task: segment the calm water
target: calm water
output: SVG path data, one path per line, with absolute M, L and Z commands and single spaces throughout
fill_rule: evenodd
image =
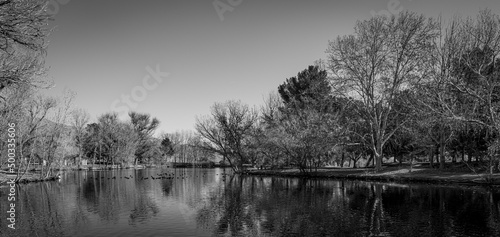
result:
M 64 173 L 61 182 L 52 182 L 18 185 L 16 211 L 18 217 L 15 232 L 7 229 L 6 213 L 8 189 L 0 188 L 1 207 L 0 236 L 406 236 L 500 236 L 500 194 L 499 190 L 476 187 L 454 187 L 423 185 L 403 185 L 350 181 L 249 177 L 228 176 L 224 178 L 222 169 L 149 169 L 145 170 L 133 170 L 74 172 Z M 150 179 L 164 172 L 175 173 L 174 179 Z

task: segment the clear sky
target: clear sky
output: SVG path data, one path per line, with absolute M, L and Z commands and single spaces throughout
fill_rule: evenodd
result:
M 43 93 L 60 96 L 62 89 L 67 88 L 77 93 L 75 105 L 88 111 L 94 120 L 101 114 L 126 108 L 151 114 L 161 121 L 160 131 L 193 130 L 196 115 L 208 114 L 210 106 L 215 102 L 237 99 L 252 106 L 262 104 L 263 98 L 286 79 L 295 75 L 319 58 L 326 58 L 327 41 L 353 32 L 355 21 L 371 18 L 372 14 L 393 9 L 406 9 L 431 16 L 443 15 L 445 19 L 453 14 L 474 15 L 481 9 L 488 8 L 500 14 L 500 0 L 454 0 L 442 1 L 420 0 L 344 0 L 340 1 L 320 0 L 159 0 L 52 0 L 51 12 L 54 18 L 46 59 L 50 78 L 57 86 Z M 154 71 L 159 70 L 163 79 L 160 83 L 147 71 L 148 67 Z M 214 6 L 215 1 L 222 8 L 218 12 Z M 232 11 L 222 12 L 224 6 Z M 122 96 L 129 97 L 128 101 Z

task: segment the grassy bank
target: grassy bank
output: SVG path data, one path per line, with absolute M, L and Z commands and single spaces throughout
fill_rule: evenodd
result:
M 45 178 L 46 177 L 40 177 L 42 176 L 38 173 L 28 172 L 16 183 L 29 183 L 34 182 L 53 181 L 58 180 L 57 176 L 53 176 Z M 9 175 L 6 172 L 2 171 L 0 173 L 0 185 L 3 185 L 7 183 L 10 179 L 11 178 L 15 178 L 15 176 Z
M 343 179 L 372 181 L 395 182 L 407 183 L 412 182 L 450 184 L 487 185 L 500 185 L 500 174 L 498 173 L 490 177 L 488 174 L 482 173 L 478 174 L 469 170 L 452 168 L 441 170 L 424 166 L 414 166 L 411 170 L 409 166 L 392 166 L 384 167 L 381 172 L 376 172 L 371 168 L 321 168 L 315 171 L 305 173 L 301 172 L 297 169 L 271 170 L 251 170 L 244 172 L 249 175 L 276 177 L 291 177 L 314 178 L 320 178 Z M 57 177 L 41 178 L 38 172 L 27 172 L 18 183 L 24 183 L 56 180 Z M 0 171 L 0 185 L 4 184 L 9 180 L 6 171 Z
M 494 174 L 491 178 L 486 174 L 477 174 L 471 171 L 457 170 L 454 169 L 444 170 L 443 171 L 426 167 L 415 167 L 411 169 L 406 166 L 396 167 L 384 167 L 382 171 L 376 172 L 370 168 L 323 168 L 316 171 L 304 173 L 297 169 L 277 170 L 251 170 L 246 174 L 264 176 L 287 177 L 323 178 L 360 180 L 373 181 L 398 182 L 406 183 L 411 182 L 440 183 L 482 185 L 500 185 L 500 174 Z

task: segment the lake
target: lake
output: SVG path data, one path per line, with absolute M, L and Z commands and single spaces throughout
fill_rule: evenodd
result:
M 7 229 L 7 196 L 10 190 L 6 187 L 0 188 L 0 203 L 2 212 L 0 236 L 406 236 L 500 236 L 500 190 L 493 188 L 466 186 L 441 186 L 421 184 L 395 184 L 357 181 L 264 177 L 230 175 L 229 170 L 215 169 L 155 169 L 127 170 L 63 172 L 61 181 L 40 183 L 20 184 L 16 186 L 16 230 Z M 161 174 L 165 179 L 156 179 Z

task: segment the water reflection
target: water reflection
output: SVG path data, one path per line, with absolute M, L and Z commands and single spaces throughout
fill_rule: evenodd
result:
M 496 191 L 480 188 L 474 188 L 414 185 L 397 185 L 361 182 L 249 177 L 235 177 L 223 186 L 224 190 L 212 193 L 203 208 L 199 209 L 197 216 L 198 224 L 205 226 L 213 226 L 212 235 L 265 236 L 499 236 L 500 232 L 499 206 L 500 194 Z
M 313 180 L 282 178 L 246 177 L 235 175 L 224 175 L 224 170 L 204 169 L 167 170 L 151 169 L 147 170 L 131 170 L 76 172 L 64 173 L 62 182 L 53 182 L 18 185 L 16 209 L 17 221 L 15 231 L 8 230 L 6 218 L 0 218 L 0 236 L 7 236 L 500 236 L 500 194 L 497 190 L 477 187 L 456 187 L 417 185 L 404 185 L 335 180 Z M 6 196 L 8 189 L 0 187 L 1 210 L 7 210 Z

